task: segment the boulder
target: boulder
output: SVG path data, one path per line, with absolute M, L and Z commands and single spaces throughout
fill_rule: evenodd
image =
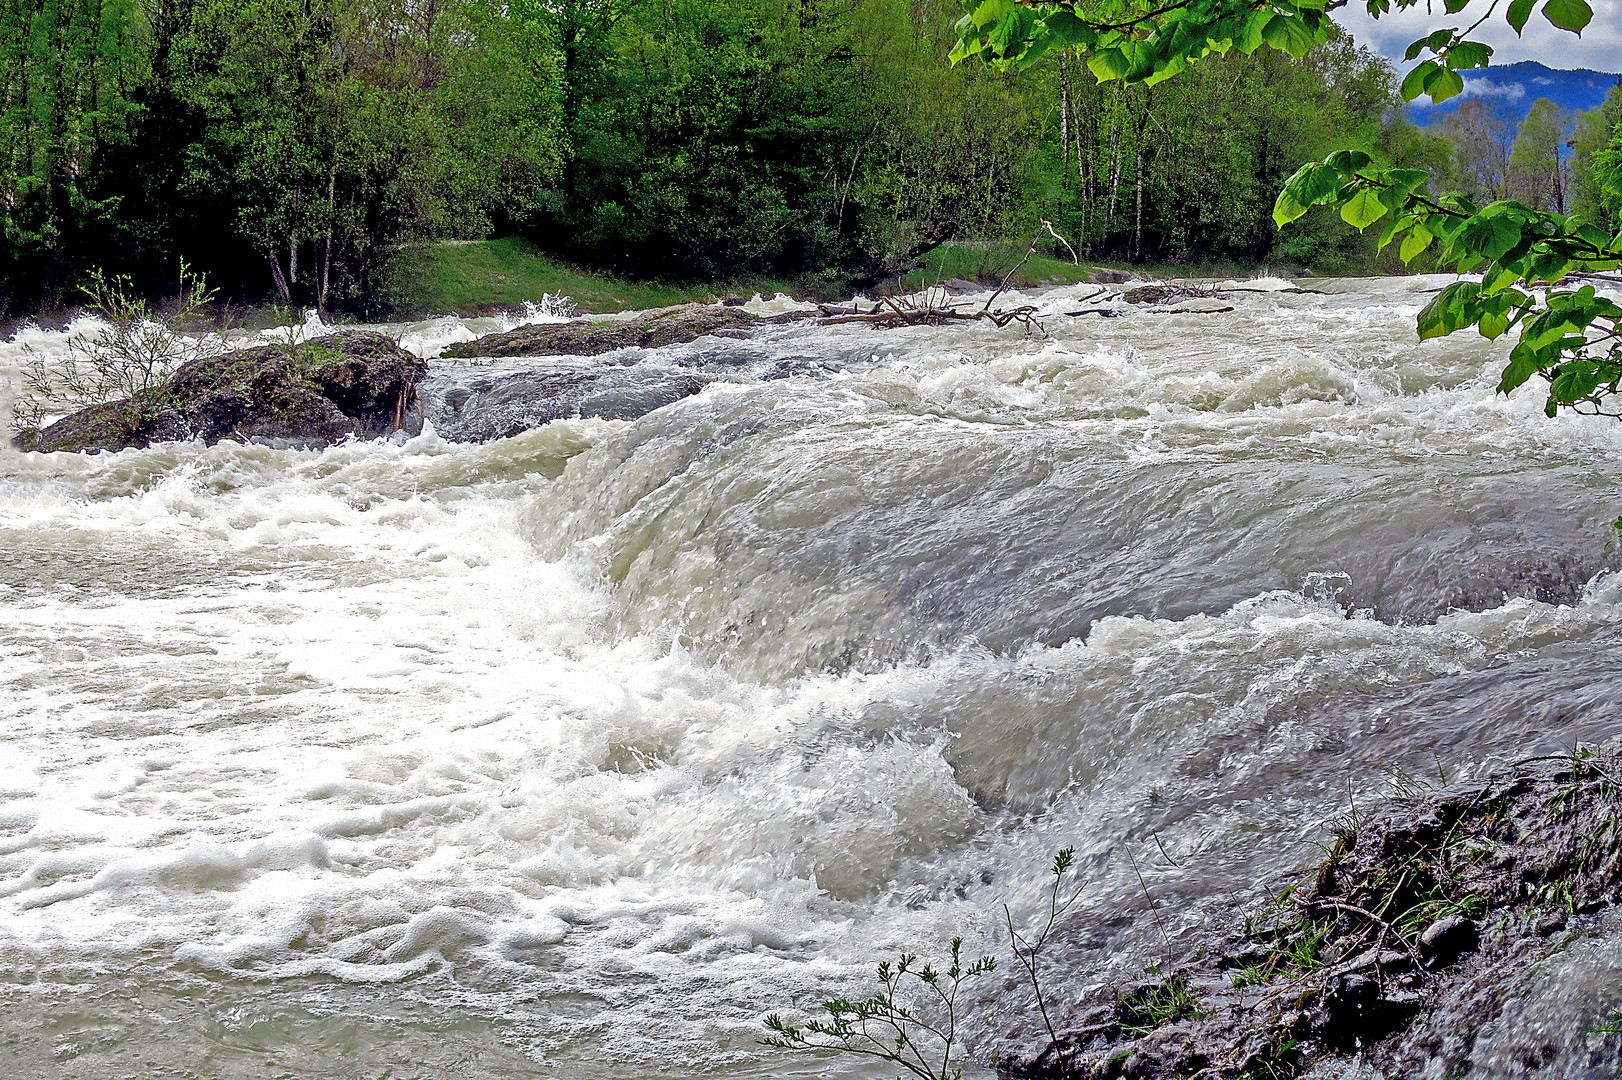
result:
M 611 366 L 596 368 L 560 366 L 537 370 L 502 371 L 485 368 L 457 370 L 441 365 L 425 382 L 421 392 L 421 412 L 440 436 L 455 441 L 483 441 L 505 438 L 558 419 L 578 417 L 631 420 L 699 392 L 717 378 L 713 374 L 672 371 L 653 371 Z
M 473 341 L 450 346 L 442 354 L 448 358 L 574 355 L 591 356 L 629 347 L 654 348 L 693 341 L 700 337 L 751 326 L 761 320 L 738 307 L 688 304 L 645 312 L 641 317 L 627 321 L 600 322 L 582 321 L 522 326 L 510 331 L 485 336 Z
M 352 436 L 366 437 L 386 434 L 400 427 L 415 402 L 417 385 L 427 371 L 427 364 L 379 333 L 347 330 L 298 345 L 267 345 L 187 362 L 162 383 L 126 399 L 93 406 L 40 429 L 26 429 L 13 438 L 13 445 L 28 452 L 113 450 L 197 437 L 210 445 L 226 438 L 272 442 L 279 445 L 326 446 Z

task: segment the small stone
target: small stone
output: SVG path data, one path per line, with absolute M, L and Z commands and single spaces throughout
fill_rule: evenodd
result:
M 1551 907 L 1539 913 L 1534 924 L 1535 932 L 1543 937 L 1565 929 L 1568 923 L 1568 914 L 1565 908 Z
M 1384 950 L 1379 957 L 1379 965 L 1383 971 L 1396 972 L 1404 971 L 1412 966 L 1412 960 L 1408 953 L 1393 950 Z
M 1431 967 L 1442 967 L 1451 964 L 1463 953 L 1474 948 L 1479 939 L 1479 932 L 1474 922 L 1462 916 L 1453 915 L 1436 920 L 1420 935 L 1420 951 L 1426 955 Z

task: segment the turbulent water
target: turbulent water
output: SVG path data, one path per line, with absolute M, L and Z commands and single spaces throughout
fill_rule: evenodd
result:
M 866 987 L 871 960 L 898 949 L 1000 951 L 1001 904 L 1034 919 L 1052 851 L 1075 845 L 1088 886 L 1054 955 L 1061 1006 L 1144 965 L 1279 888 L 1314 859 L 1325 819 L 1400 782 L 1439 783 L 1622 731 L 1622 579 L 1608 574 L 1607 524 L 1622 512 L 1622 428 L 1607 420 L 1542 418 L 1536 387 L 1507 400 L 1492 393 L 1505 347 L 1470 337 L 1415 344 L 1412 318 L 1440 278 L 1325 283 L 1326 295 L 1236 292 L 1233 313 L 1064 318 L 1081 290 L 1044 293 L 1048 337 L 979 324 L 891 331 L 788 323 L 729 340 L 570 362 L 632 381 L 699 378 L 702 388 L 634 420 L 576 416 L 482 445 L 435 433 L 315 451 L 179 443 L 108 455 L 0 455 L 0 1062 L 16 1077 L 747 1077 L 891 1075 L 761 1047 L 761 1017 Z M 1603 938 L 1551 955 L 1516 992 L 1507 1020 L 1458 1052 L 1485 1077 L 1611 1077 L 1617 1055 L 1589 1029 L 1622 999 L 1622 948 Z M 968 1020 L 978 1059 L 1036 1038 L 1029 993 L 999 972 Z M 496 377 L 559 368 L 556 360 L 438 368 L 427 413 Z M 394 329 L 423 354 L 498 326 L 444 320 Z M 0 348 L 0 365 L 65 354 L 65 334 L 28 329 Z

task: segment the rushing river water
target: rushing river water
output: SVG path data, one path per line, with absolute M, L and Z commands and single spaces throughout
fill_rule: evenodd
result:
M 1508 400 L 1492 393 L 1506 346 L 1465 337 L 1415 344 L 1412 318 L 1440 278 L 1323 282 L 1329 295 L 1235 292 L 1233 313 L 1050 318 L 1047 338 L 981 324 L 893 331 L 789 323 L 728 340 L 580 361 L 651 380 L 696 371 L 708 385 L 637 420 L 562 419 L 498 442 L 457 443 L 435 433 L 315 451 L 179 443 L 114 454 L 0 455 L 0 1073 L 18 1077 L 688 1077 L 890 1076 L 760 1047 L 762 1015 L 865 988 L 873 959 L 901 948 L 937 955 L 954 935 L 1001 954 L 1001 904 L 1034 918 L 1052 851 L 1074 844 L 1088 887 L 1054 956 L 1061 1002 L 1142 971 L 1168 948 L 1278 889 L 1314 858 L 1323 820 L 1407 774 L 1437 782 L 1622 731 L 1622 582 L 1606 574 L 1608 525 L 1622 510 L 1622 426 L 1601 419 L 1544 419 L 1536 386 Z M 1622 950 L 1603 937 L 1551 957 L 1521 989 L 1507 1020 L 1459 1051 L 1483 1077 L 1611 1077 L 1617 1063 L 1587 1029 L 1622 997 Z M 969 1022 L 979 1057 L 1036 1037 L 1028 993 L 1000 974 Z M 395 329 L 426 354 L 495 325 L 444 320 Z M 0 349 L 0 364 L 64 351 L 64 334 L 28 329 Z M 519 368 L 443 368 L 429 391 Z M 1074 288 L 1038 298 L 1054 314 L 1077 305 Z M 1528 1066 L 1527 1030 L 1554 1048 Z

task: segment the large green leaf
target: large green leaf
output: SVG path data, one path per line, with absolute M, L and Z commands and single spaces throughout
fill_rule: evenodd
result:
M 1425 92 L 1430 79 L 1442 68 L 1434 60 L 1428 60 L 1411 70 L 1401 84 L 1400 93 L 1404 101 L 1413 101 Z
M 1426 89 L 1434 104 L 1438 104 L 1462 93 L 1464 86 L 1462 77 L 1455 71 L 1442 67 L 1427 80 Z
M 1414 227 L 1404 239 L 1399 250 L 1399 255 L 1405 264 L 1410 262 L 1429 247 L 1434 239 L 1433 235 L 1427 227 L 1419 225 Z
M 1479 287 L 1475 282 L 1462 281 L 1451 284 L 1445 288 L 1422 309 L 1417 320 L 1419 338 L 1423 340 L 1450 334 L 1473 322 L 1473 306 L 1479 294 Z
M 1364 188 L 1341 208 L 1341 215 L 1346 222 L 1361 230 L 1383 217 L 1389 211 L 1375 188 Z
M 1593 17 L 1592 9 L 1586 0 L 1546 0 L 1542 9 L 1544 17 L 1557 28 L 1579 33 L 1589 24 Z
M 1521 240 L 1521 226 L 1512 219 L 1501 216 L 1489 216 L 1484 212 L 1467 221 L 1454 242 L 1463 252 L 1494 260 L 1502 256 Z
M 1461 42 L 1448 50 L 1447 57 L 1447 66 L 1456 69 L 1488 68 L 1494 50 L 1484 43 L 1472 42 Z

